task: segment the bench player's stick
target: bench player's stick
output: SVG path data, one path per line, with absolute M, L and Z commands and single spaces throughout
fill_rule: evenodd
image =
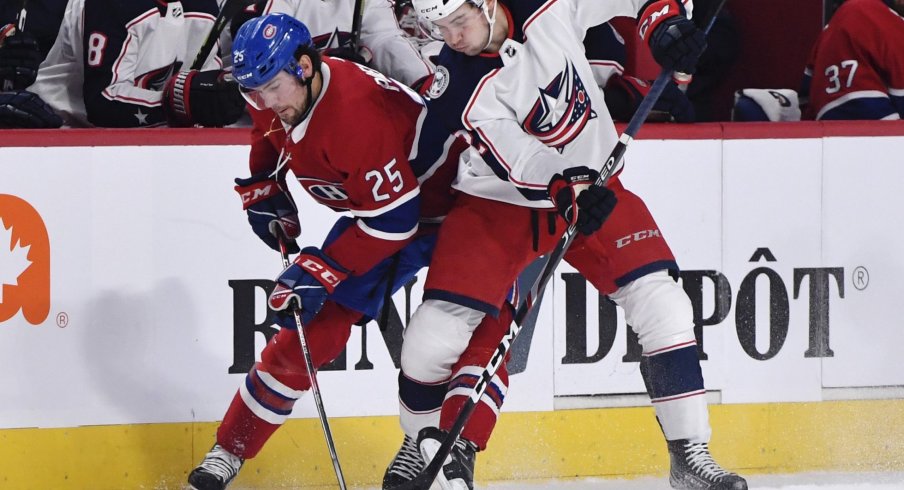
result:
M 190 67 L 191 70 L 200 70 L 203 66 L 213 48 L 216 44 L 223 30 L 236 14 L 253 3 L 253 0 L 226 0 L 214 22 L 210 32 L 204 42 L 201 46 L 193 62 Z
M 354 53 L 358 53 L 360 46 L 360 39 L 361 27 L 365 5 L 365 0 L 355 0 L 352 23 L 351 32 L 350 46 Z
M 18 14 L 17 14 L 15 27 L 16 33 L 20 33 L 24 31 L 27 12 L 27 6 L 28 0 L 21 0 L 21 7 Z M 13 90 L 13 80 L 4 80 L 3 85 L 0 90 L 5 91 L 9 91 Z M 0 37 L 0 42 L 12 29 L 4 29 L 4 33 Z

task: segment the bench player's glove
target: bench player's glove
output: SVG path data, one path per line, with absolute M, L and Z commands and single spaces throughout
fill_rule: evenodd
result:
M 647 42 L 654 58 L 662 68 L 688 74 L 694 73 L 698 61 L 706 46 L 705 34 L 691 20 L 686 17 L 686 12 L 680 0 L 650 0 L 641 9 L 638 18 L 638 33 L 641 39 Z
M 36 39 L 27 32 L 16 32 L 15 27 L 10 24 L 0 27 L 0 90 L 9 90 L 24 89 L 33 84 L 36 79 L 38 68 L 42 60 L 42 56 Z
M 605 102 L 614 120 L 625 122 L 629 121 L 650 89 L 652 85 L 633 76 L 623 75 L 613 75 L 608 81 L 604 91 Z M 687 95 L 671 80 L 665 87 L 661 95 L 652 110 L 667 114 L 670 120 L 681 123 L 687 123 L 695 121 L 695 110 Z
M 308 324 L 321 309 L 327 297 L 348 275 L 348 270 L 323 253 L 320 249 L 313 247 L 306 247 L 288 268 L 283 271 L 276 280 L 277 284 L 275 288 L 268 298 L 268 306 L 277 313 L 299 308 L 303 324 Z M 283 318 L 278 318 L 279 325 L 292 327 L 292 322 L 288 322 Z
M 333 48 L 327 48 L 321 53 L 332 58 L 338 58 L 354 62 L 361 65 L 368 66 L 369 64 L 367 59 L 363 55 L 349 47 L 337 47 Z
M 599 229 L 612 212 L 617 202 L 614 192 L 604 186 L 598 186 L 594 184 L 599 174 L 594 170 L 583 166 L 566 169 L 562 174 L 556 174 L 551 180 L 548 186 L 548 191 L 550 198 L 560 214 L 570 224 L 574 224 L 577 230 L 586 235 L 590 235 Z
M 246 104 L 235 81 L 225 79 L 226 72 L 219 70 L 200 71 L 190 70 L 178 72 L 167 81 L 163 91 L 163 108 L 169 125 L 173 127 L 183 127 L 197 125 L 208 127 L 222 127 L 236 122 L 243 113 Z
M 59 128 L 63 123 L 62 118 L 45 102 L 37 94 L 23 90 L 0 93 L 0 128 L 28 128 L 32 129 Z
M 284 183 L 269 177 L 269 173 L 263 172 L 248 178 L 235 178 L 235 189 L 241 197 L 250 224 L 254 232 L 272 249 L 280 251 L 279 244 L 275 231 L 278 226 L 286 240 L 286 248 L 289 253 L 299 253 L 299 248 L 295 240 L 300 234 L 299 220 L 295 204 Z

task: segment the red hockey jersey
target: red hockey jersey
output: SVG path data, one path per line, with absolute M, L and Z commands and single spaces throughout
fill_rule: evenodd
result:
M 356 219 L 356 225 L 348 229 L 325 249 L 325 253 L 353 272 L 362 273 L 403 247 L 415 234 L 425 209 L 439 214 L 451 204 L 450 184 L 455 169 L 440 169 L 447 161 L 452 168 L 455 162 L 442 152 L 442 143 L 450 137 L 447 130 L 440 138 L 439 151 L 427 151 L 425 147 L 437 148 L 435 143 L 419 145 L 426 111 L 422 98 L 403 85 L 371 69 L 347 61 L 325 57 L 321 66 L 323 81 L 322 90 L 308 116 L 298 126 L 286 128 L 272 111 L 251 111 L 254 122 L 250 163 L 251 173 L 276 172 L 282 177 L 290 169 L 301 185 L 315 200 L 337 211 L 349 211 Z M 444 184 L 431 183 L 440 190 L 423 199 L 420 190 L 427 180 L 445 180 Z
M 849 0 L 840 7 L 818 39 L 813 51 L 805 75 L 810 76 L 810 104 L 807 112 L 810 119 L 900 119 L 904 113 L 904 19 L 881 0 Z

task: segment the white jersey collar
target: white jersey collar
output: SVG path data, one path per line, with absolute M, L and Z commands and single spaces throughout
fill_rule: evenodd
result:
M 291 130 L 290 135 L 291 141 L 294 143 L 298 143 L 305 136 L 307 129 L 315 114 L 315 112 L 318 106 L 325 97 L 331 80 L 330 67 L 324 62 L 322 62 L 320 70 L 322 78 L 322 84 L 320 93 L 315 102 L 308 115 L 301 123 Z

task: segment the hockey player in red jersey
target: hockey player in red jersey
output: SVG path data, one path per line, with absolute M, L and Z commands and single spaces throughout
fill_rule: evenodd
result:
M 301 253 L 280 275 L 267 303 L 273 311 L 284 312 L 298 305 L 315 369 L 336 358 L 345 346 L 352 325 L 364 317 L 376 318 L 386 291 L 397 290 L 428 264 L 440 219 L 450 207 L 453 197 L 450 187 L 457 163 L 455 140 L 448 131 L 425 121 L 426 109 L 423 98 L 405 86 L 365 66 L 319 54 L 304 23 L 284 14 L 272 14 L 247 21 L 238 32 L 233 46 L 233 73 L 250 105 L 254 122 L 250 159 L 251 177 L 235 180 L 252 229 L 270 248 L 279 249 L 274 227 L 290 240 L 289 251 Z M 287 419 L 295 403 L 310 387 L 293 315 L 279 315 L 280 331 L 271 339 L 236 394 L 217 432 L 216 444 L 189 477 L 189 483 L 197 490 L 222 490 L 234 479 L 245 459 L 255 457 L 269 438 Z M 297 248 L 300 225 L 296 207 L 285 185 L 289 170 L 315 201 L 352 216 L 339 218 L 321 247 Z M 360 128 L 352 145 L 335 127 Z M 419 396 L 442 399 L 446 390 L 426 389 Z
M 704 35 L 689 19 L 692 1 L 644 0 L 413 0 L 416 12 L 446 44 L 436 60 L 436 75 L 426 92 L 430 116 L 440 117 L 449 129 L 467 132 L 471 147 L 463 154 L 454 187 L 461 193 L 441 228 L 425 285 L 425 299 L 409 322 L 402 351 L 402 371 L 408 379 L 428 385 L 465 376 L 454 368 L 478 321 L 499 311 L 507 285 L 533 258 L 552 250 L 569 222 L 581 232 L 564 258 L 623 309 L 643 348 L 641 368 L 671 456 L 670 482 L 674 488 L 747 489 L 745 479 L 720 467 L 709 454 L 710 427 L 690 301 L 670 275 L 678 269 L 674 257 L 643 201 L 621 185 L 616 172 L 605 189 L 591 185 L 618 138 L 581 44 L 587 29 L 621 15 L 639 15 L 639 33 L 663 68 L 691 74 L 705 45 Z M 472 489 L 475 453 L 486 441 L 472 441 L 465 432 L 437 479 L 444 490 Z M 425 461 L 430 459 L 451 427 L 467 393 L 450 393 L 443 404 L 440 426 L 422 428 L 416 443 Z
M 846 120 L 850 119 L 895 120 L 904 118 L 904 17 L 904 0 L 849 0 L 841 5 L 817 40 L 807 67 L 802 93 L 810 95 L 805 117 L 818 120 Z

